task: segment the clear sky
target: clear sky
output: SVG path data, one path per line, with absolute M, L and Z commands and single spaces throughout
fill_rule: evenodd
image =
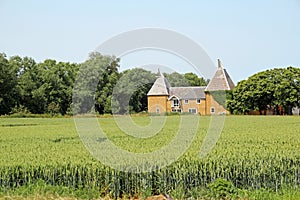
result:
M 300 0 L 263 0 L 241 1 L 233 0 L 225 1 L 217 0 L 205 1 L 197 0 L 185 1 L 163 0 L 140 1 L 128 0 L 85 1 L 81 0 L 67 0 L 63 1 L 59 0 L 0 0 L 0 17 L 1 21 L 0 40 L 0 51 L 10 56 L 16 55 L 33 57 L 38 62 L 51 57 L 59 61 L 82 62 L 88 57 L 88 53 L 92 51 L 103 42 L 117 34 L 139 28 L 152 27 L 168 29 L 178 32 L 187 36 L 204 48 L 214 62 L 220 58 L 235 83 L 255 73 L 269 68 L 289 66 L 300 66 Z M 166 56 L 166 62 L 177 67 L 179 72 L 191 71 L 181 62 Z M 132 60 L 128 58 L 121 62 L 122 68 L 135 67 Z

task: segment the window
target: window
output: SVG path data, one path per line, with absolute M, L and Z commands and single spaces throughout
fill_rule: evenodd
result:
M 179 106 L 179 100 L 177 99 L 173 99 L 172 103 L 172 107 L 176 107 Z
M 212 114 L 215 113 L 215 108 L 213 107 L 212 106 L 210 110 Z
M 172 113 L 173 112 L 181 113 L 181 109 L 172 109 Z
M 188 111 L 189 113 L 196 114 L 197 113 L 197 109 L 195 108 L 189 108 Z
M 199 104 L 201 103 L 201 100 L 200 99 L 196 99 L 196 103 Z
M 157 106 L 156 111 L 156 113 L 160 113 L 160 110 Z
M 187 99 L 185 99 L 185 104 L 188 104 L 189 100 Z

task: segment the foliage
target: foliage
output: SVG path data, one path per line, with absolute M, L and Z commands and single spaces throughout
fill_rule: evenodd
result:
M 199 77 L 195 74 L 191 72 L 183 74 L 180 74 L 176 72 L 174 72 L 170 74 L 164 73 L 164 75 L 172 87 L 178 87 L 195 86 L 205 86 L 207 85 L 205 79 L 201 77 Z
M 53 112 L 53 105 L 56 105 L 55 113 L 65 114 L 70 107 L 72 94 L 72 89 L 78 67 L 76 64 L 65 63 L 61 62 L 58 63 L 54 60 L 48 59 L 38 64 L 31 58 L 26 57 L 12 56 L 7 63 L 7 68 L 13 69 L 13 77 L 7 72 L 1 72 L 0 75 L 10 79 L 10 81 L 14 81 L 14 85 L 9 85 L 9 81 L 5 81 L 6 85 L 11 88 L 10 90 L 4 87 L 5 85 L 1 84 L 1 89 L 6 91 L 0 94 L 11 94 L 11 98 L 5 100 L 5 104 L 9 104 L 10 108 L 0 114 L 8 114 L 15 107 L 25 107 L 30 113 L 44 113 Z
M 253 75 L 246 80 L 239 82 L 232 94 L 232 99 L 228 100 L 227 105 L 230 111 L 237 114 L 242 113 L 246 113 L 252 110 L 259 110 L 261 113 L 269 108 L 273 108 L 276 114 L 279 114 L 279 108 L 281 105 L 284 109 L 286 114 L 292 114 L 292 108 L 300 105 L 300 68 L 289 67 L 287 68 L 277 68 L 270 70 L 263 71 Z
M 191 72 L 187 73 L 186 74 L 185 72 L 184 77 L 188 82 L 190 87 L 191 86 L 206 86 L 207 84 L 204 78 L 203 77 L 199 77 L 195 74 Z
M 16 106 L 18 101 L 19 95 L 18 96 L 19 91 L 18 84 L 17 86 L 18 74 L 18 69 L 16 65 L 12 64 L 11 65 L 11 61 L 8 61 L 5 54 L 1 53 L 0 54 L 0 115 L 2 114 L 6 114 L 10 112 L 11 112 L 12 108 Z
M 155 74 L 140 68 L 135 68 L 131 69 L 125 71 L 121 73 L 121 77 L 118 81 L 117 85 L 114 89 L 113 102 L 111 102 L 115 104 L 115 109 L 114 113 L 122 114 L 129 113 L 138 113 L 147 110 L 147 94 L 153 84 L 155 80 Z
M 221 90 L 217 90 L 219 91 L 207 91 L 207 93 L 209 93 L 219 105 L 222 105 L 226 110 L 227 108 L 227 106 L 226 102 L 231 99 L 232 93 L 232 91 L 228 90 L 227 91 Z
M 12 113 L 16 114 L 15 108 L 21 108 L 33 114 L 66 115 L 92 112 L 96 111 L 99 114 L 112 113 L 112 102 L 118 109 L 115 113 L 123 114 L 128 112 L 133 113 L 137 113 L 147 111 L 147 94 L 155 80 L 156 74 L 137 68 L 119 73 L 119 65 L 120 59 L 113 56 L 104 56 L 97 52 L 92 52 L 87 60 L 81 63 L 58 62 L 52 59 L 47 59 L 37 64 L 34 59 L 27 57 L 13 56 L 7 59 L 5 54 L 0 54 L 0 115 Z M 175 72 L 171 74 L 165 74 L 172 86 L 196 86 L 205 85 L 204 79 L 199 77 L 193 73 L 180 74 Z M 115 102 L 112 96 L 113 90 L 115 93 Z M 124 105 L 124 101 L 129 102 L 129 106 Z M 74 86 L 76 77 L 77 78 L 76 89 Z M 120 87 L 115 88 L 117 82 Z M 19 112 L 19 116 L 24 115 Z M 122 98 L 128 99 L 126 101 Z
M 222 178 L 218 178 L 208 186 L 211 191 L 213 195 L 213 197 L 220 199 L 221 198 L 227 198 L 232 197 L 232 196 L 237 194 L 237 189 L 233 184 L 232 182 L 228 181 L 227 180 Z
M 13 190 L 9 190 L 9 194 L 12 195 L 20 197 L 18 198 L 10 198 L 13 199 L 23 199 L 26 197 L 29 199 L 61 199 L 61 197 L 67 197 L 68 199 L 71 197 L 82 199 L 95 199 L 100 196 L 99 195 L 99 191 L 95 189 L 81 188 L 77 188 L 77 189 L 64 186 L 54 185 L 47 183 L 43 180 L 36 180 L 36 181 L 29 183 L 27 183 Z M 2 192 L 0 187 L 0 198 L 2 197 L 1 193 L 2 193 L 7 197 L 5 190 L 3 191 Z M 41 197 L 42 198 L 36 198 L 37 195 Z
M 111 97 L 113 89 L 118 80 L 120 75 L 119 74 L 118 70 L 119 66 L 119 59 L 113 56 L 103 56 L 99 53 L 94 53 L 90 55 L 90 60 L 86 61 L 89 62 L 91 59 L 94 63 L 92 64 L 101 65 L 99 69 L 100 71 L 100 76 L 98 76 L 99 80 L 95 96 L 95 109 L 98 113 L 102 114 L 107 113 L 111 113 Z M 101 63 L 101 58 L 104 63 Z
M 176 72 L 174 72 L 169 74 L 165 73 L 164 74 L 165 78 L 166 78 L 171 86 L 172 87 L 189 86 L 189 84 L 187 80 L 187 79 L 184 78 L 184 75 L 180 74 Z
M 95 111 L 101 114 L 106 113 L 111 113 L 111 101 L 110 101 L 113 89 L 119 77 L 118 69 L 119 67 L 119 59 L 112 56 L 104 56 L 97 52 L 91 52 L 88 58 L 85 62 L 81 64 L 80 69 L 77 75 L 77 79 L 76 86 L 73 91 L 73 113 L 86 113 Z

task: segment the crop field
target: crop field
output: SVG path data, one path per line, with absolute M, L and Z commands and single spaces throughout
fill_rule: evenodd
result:
M 102 164 L 91 156 L 81 141 L 72 118 L 0 118 L 0 196 L 12 193 L 20 188 L 32 185 L 39 185 L 63 188 L 73 191 L 79 190 L 86 191 L 93 191 L 93 197 L 86 196 L 82 198 L 97 198 L 109 196 L 110 198 L 143 197 L 158 194 L 167 193 L 178 199 L 197 198 L 219 198 L 260 199 L 259 194 L 252 196 L 242 191 L 269 191 L 274 194 L 279 193 L 286 199 L 299 199 L 300 171 L 300 118 L 291 116 L 227 116 L 222 133 L 215 147 L 206 157 L 199 159 L 199 152 L 210 122 L 211 117 L 201 117 L 196 136 L 188 150 L 177 161 L 166 167 L 150 172 L 135 173 L 118 171 Z M 146 139 L 132 137 L 127 135 L 120 130 L 113 118 L 99 118 L 99 123 L 109 139 L 116 145 L 131 152 L 151 152 L 165 146 L 174 138 L 180 123 L 180 116 L 168 116 L 164 128 L 154 136 Z M 133 117 L 133 121 L 141 126 L 147 125 L 151 120 L 146 116 Z M 196 126 L 194 123 L 188 126 Z

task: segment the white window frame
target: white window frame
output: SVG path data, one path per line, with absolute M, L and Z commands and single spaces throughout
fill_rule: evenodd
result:
M 188 104 L 189 102 L 188 98 L 187 100 L 186 98 L 184 101 L 185 104 Z
M 201 103 L 201 99 L 196 99 L 196 103 L 199 104 Z
M 172 107 L 178 107 L 179 105 L 179 99 L 175 98 L 173 99 L 172 100 Z M 175 102 L 175 101 L 177 101 L 176 105 Z

